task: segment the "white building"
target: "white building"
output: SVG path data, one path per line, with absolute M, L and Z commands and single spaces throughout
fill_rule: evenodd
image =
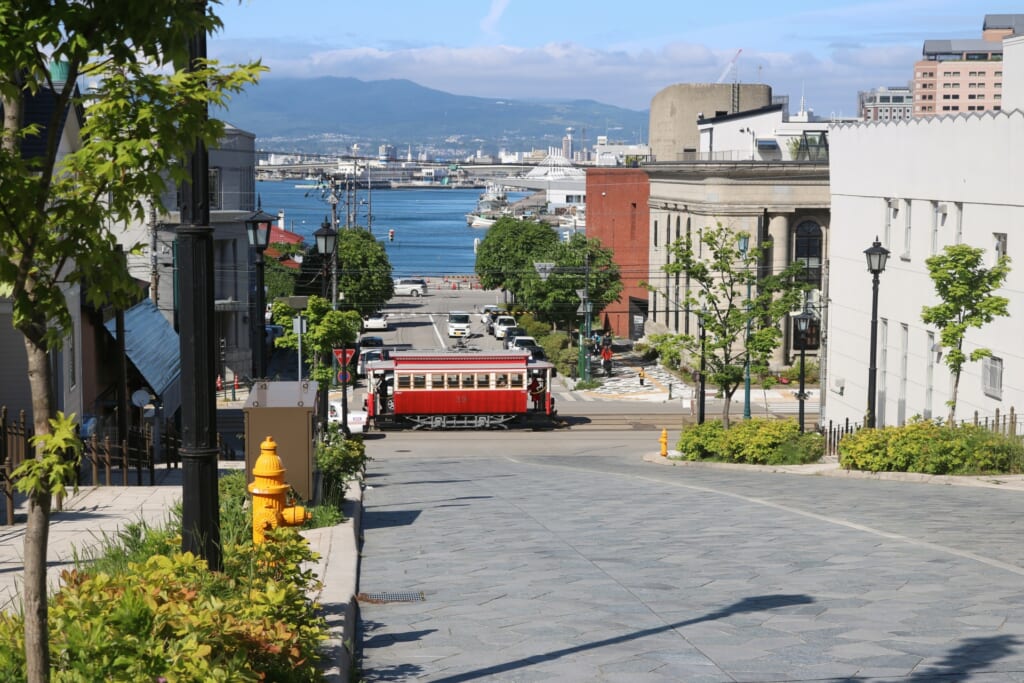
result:
M 914 416 L 944 417 L 951 392 L 951 374 L 942 361 L 938 331 L 921 322 L 921 307 L 939 302 L 924 261 L 947 245 L 962 243 L 984 248 L 990 262 L 1003 250 L 1012 258 L 1010 276 L 1000 293 L 1010 299 L 1010 316 L 968 331 L 964 349 L 967 353 L 979 347 L 991 349 L 993 358 L 965 364 L 958 391 L 957 419 L 991 416 L 1024 406 L 1024 269 L 1024 200 L 1018 184 L 1024 170 L 1024 111 L 1005 111 L 923 118 L 906 121 L 834 126 L 830 132 L 832 219 L 829 272 L 830 294 L 827 322 L 827 385 L 823 394 L 824 422 L 863 422 L 867 405 L 872 288 L 863 252 L 877 237 L 892 254 L 880 279 L 877 348 L 877 425 L 900 425 Z

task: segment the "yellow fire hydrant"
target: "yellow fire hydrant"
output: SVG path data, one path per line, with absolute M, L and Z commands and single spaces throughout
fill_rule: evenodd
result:
M 253 466 L 253 482 L 247 487 L 252 496 L 253 520 L 253 544 L 262 544 L 265 540 L 265 531 L 280 526 L 299 526 L 311 517 L 310 513 L 300 506 L 285 507 L 286 494 L 290 487 L 284 480 L 285 470 L 277 453 L 277 444 L 270 435 L 260 444 L 260 455 Z
M 662 430 L 661 435 L 659 439 L 660 445 L 660 455 L 663 457 L 667 457 L 668 453 L 668 447 L 667 449 L 668 440 L 668 434 L 667 428 Z

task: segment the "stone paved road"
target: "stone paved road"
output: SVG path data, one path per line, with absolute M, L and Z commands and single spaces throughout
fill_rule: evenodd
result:
M 1024 550 L 1018 529 L 1024 508 L 1024 491 L 661 466 L 640 461 L 642 453 L 652 451 L 649 436 L 617 432 L 591 436 L 559 433 L 465 434 L 391 434 L 371 442 L 360 591 L 423 594 L 423 601 L 362 604 L 364 670 L 367 681 L 999 681 L 1024 681 Z

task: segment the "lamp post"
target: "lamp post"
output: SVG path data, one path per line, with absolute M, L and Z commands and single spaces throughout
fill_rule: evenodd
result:
M 870 345 L 867 405 L 867 410 L 865 418 L 865 426 L 871 428 L 876 427 L 876 380 L 877 370 L 876 365 L 877 341 L 878 304 L 879 276 L 884 270 L 890 252 L 881 245 L 877 236 L 872 246 L 863 251 L 866 257 L 868 270 L 872 275 L 872 306 L 870 336 Z
M 705 421 L 705 412 L 706 390 L 705 384 L 706 366 L 706 354 L 705 349 L 706 329 L 704 319 L 706 314 L 706 310 L 702 309 L 698 318 L 699 330 L 700 348 L 701 354 L 700 359 L 699 382 L 698 407 L 698 424 L 703 424 Z
M 744 381 L 744 407 L 743 418 L 747 420 L 751 419 L 751 379 L 750 354 L 749 350 L 751 323 L 750 316 L 751 281 L 747 272 L 746 283 L 746 311 L 745 356 Z M 738 238 L 738 246 L 744 260 L 745 271 L 749 266 L 746 262 L 749 245 L 749 234 L 741 233 Z
M 807 345 L 807 333 L 814 316 L 806 310 L 795 317 L 795 321 L 800 353 L 800 372 L 799 377 L 800 381 L 798 398 L 799 404 L 799 432 L 802 433 L 806 430 L 804 424 L 805 418 L 805 402 L 806 398 L 805 389 L 805 353 Z
M 337 273 L 337 266 L 338 232 L 332 228 L 331 222 L 326 216 L 320 228 L 314 232 L 317 250 L 325 260 L 325 272 L 324 287 L 326 299 L 327 282 L 326 278 L 328 266 L 330 270 L 331 280 L 331 296 L 332 310 L 336 309 Z M 343 433 L 348 437 L 349 433 L 347 422 L 347 383 L 348 375 L 346 365 L 341 370 L 346 381 L 342 382 L 342 407 L 341 424 Z M 326 384 L 321 393 L 321 406 L 322 424 L 326 425 L 327 416 L 328 392 Z M 347 344 L 343 343 L 343 358 L 346 357 Z
M 266 376 L 265 349 L 265 313 L 264 252 L 268 246 L 272 225 L 276 218 L 262 211 L 260 198 L 258 198 L 257 210 L 245 222 L 250 246 L 255 249 L 255 270 L 256 274 L 255 295 L 254 328 L 252 345 L 253 365 L 253 377 L 260 380 Z

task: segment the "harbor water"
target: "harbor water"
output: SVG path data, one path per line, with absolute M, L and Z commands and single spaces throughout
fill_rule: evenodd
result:
M 475 210 L 481 189 L 416 188 L 412 189 L 374 189 L 371 194 L 361 189 L 354 201 L 357 225 L 370 228 L 375 237 L 385 246 L 395 277 L 406 276 L 440 277 L 473 273 L 475 268 L 475 240 L 484 238 L 486 230 L 469 228 L 465 215 Z M 273 215 L 283 210 L 285 228 L 302 236 L 309 245 L 314 245 L 313 234 L 330 214 L 332 208 L 321 190 L 300 180 L 282 181 L 259 181 L 256 188 L 264 211 Z M 343 199 L 337 206 L 338 222 L 344 226 L 346 209 Z M 367 219 L 372 208 L 372 222 Z M 395 238 L 388 239 L 391 229 Z

